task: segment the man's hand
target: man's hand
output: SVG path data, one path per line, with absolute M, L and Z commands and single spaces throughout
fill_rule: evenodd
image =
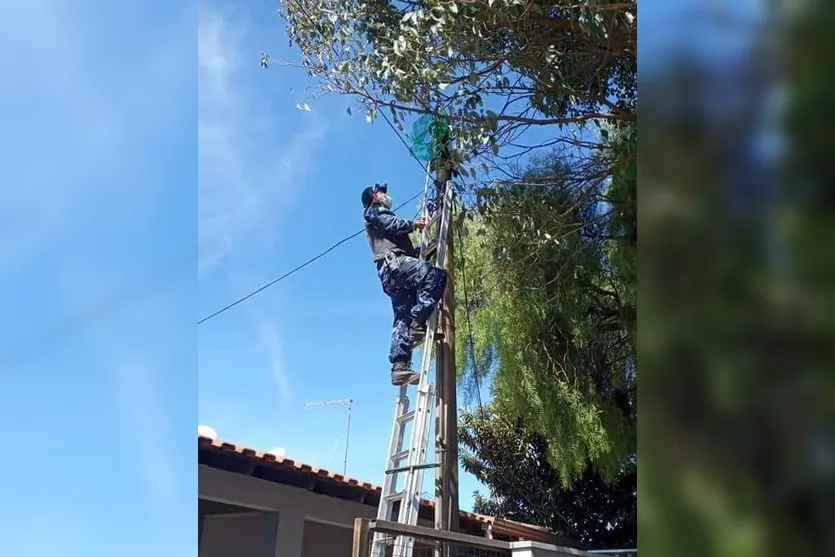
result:
M 415 229 L 421 231 L 425 228 L 427 221 L 425 217 L 418 217 L 418 218 L 414 220 L 414 225 Z

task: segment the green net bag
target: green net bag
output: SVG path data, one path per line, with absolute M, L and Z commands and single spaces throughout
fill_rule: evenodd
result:
M 446 118 L 432 115 L 421 115 L 414 123 L 412 127 L 412 148 L 415 156 L 421 160 L 428 161 L 435 159 L 449 139 L 449 124 Z

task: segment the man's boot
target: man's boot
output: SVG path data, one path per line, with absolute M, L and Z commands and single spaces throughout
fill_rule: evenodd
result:
M 425 323 L 419 323 L 415 321 L 410 324 L 409 332 L 412 348 L 414 348 L 421 344 L 425 338 L 427 330 Z M 434 336 L 434 340 L 437 341 L 441 340 L 445 337 L 441 331 L 436 330 Z
M 391 375 L 391 381 L 394 386 L 401 386 L 405 384 L 417 384 L 419 381 L 419 375 L 412 370 L 409 363 L 405 361 L 399 361 L 392 364 Z
M 409 335 L 411 343 L 413 348 L 419 345 L 424 339 L 426 335 L 426 324 L 417 322 L 418 321 L 413 320 L 410 325 L 409 330 Z

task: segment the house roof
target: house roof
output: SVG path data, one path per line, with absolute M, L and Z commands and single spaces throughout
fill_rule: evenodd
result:
M 378 507 L 382 487 L 291 459 L 277 456 L 225 441 L 198 436 L 198 462 L 211 467 L 253 476 L 263 480 L 305 488 L 316 493 Z M 480 534 L 491 526 L 494 539 L 527 540 L 572 547 L 576 547 L 576 543 L 551 533 L 547 528 L 464 511 L 460 511 L 459 525 L 463 531 Z M 420 517 L 432 520 L 434 515 L 434 501 L 421 500 Z

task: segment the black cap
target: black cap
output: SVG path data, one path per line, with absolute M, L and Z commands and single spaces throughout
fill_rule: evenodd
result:
M 363 207 L 367 207 L 371 204 L 374 194 L 379 191 L 380 192 L 387 193 L 387 184 L 375 184 L 372 186 L 366 187 L 363 191 L 361 196 Z

